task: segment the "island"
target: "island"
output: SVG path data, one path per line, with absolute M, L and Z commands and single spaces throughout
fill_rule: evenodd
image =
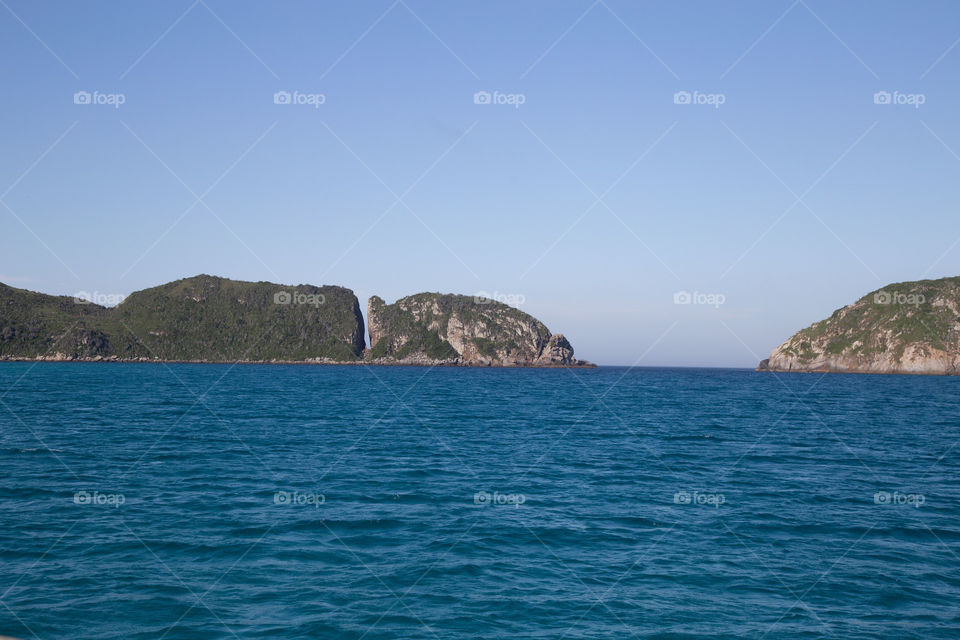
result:
M 799 331 L 773 350 L 769 357 L 761 362 L 756 370 L 779 372 L 823 372 L 956 375 L 960 372 L 960 276 L 940 279 L 895 283 L 869 293 L 853 303 L 835 311 L 831 316 Z
M 404 298 L 389 306 L 376 295 L 369 301 L 370 349 L 366 346 L 364 320 L 358 300 L 352 290 L 340 286 L 282 285 L 266 282 L 245 282 L 207 275 L 200 275 L 132 293 L 116 306 L 106 307 L 81 298 L 49 295 L 0 284 L 0 360 L 244 363 L 291 363 L 458 366 L 588 367 L 594 365 L 574 358 L 572 345 L 560 334 L 552 334 L 542 322 L 513 307 L 487 298 L 425 292 Z

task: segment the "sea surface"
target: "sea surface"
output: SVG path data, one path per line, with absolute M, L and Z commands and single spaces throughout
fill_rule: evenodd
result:
M 960 628 L 960 378 L 756 373 L 744 370 L 622 368 L 530 370 L 308 366 L 72 363 L 0 363 L 0 635 L 43 639 L 156 639 L 779 638 L 959 638 Z

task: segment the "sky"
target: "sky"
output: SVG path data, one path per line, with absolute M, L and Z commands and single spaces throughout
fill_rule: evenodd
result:
M 960 275 L 960 120 L 960 5 L 954 2 L 779 0 L 733 3 L 613 0 L 460 2 L 415 0 L 236 2 L 222 0 L 65 2 L 0 0 L 0 270 L 0 283 L 53 294 L 114 296 L 203 273 L 245 280 L 349 286 L 362 302 L 377 294 L 389 302 L 420 291 L 484 294 L 513 302 L 571 340 L 578 356 L 604 365 L 752 367 L 792 333 L 887 283 Z

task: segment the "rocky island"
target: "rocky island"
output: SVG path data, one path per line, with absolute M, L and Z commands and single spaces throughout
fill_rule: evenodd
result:
M 370 299 L 368 309 L 371 361 L 381 363 L 438 364 L 456 364 L 476 366 L 585 366 L 589 364 L 573 357 L 573 348 L 562 334 L 552 334 L 545 325 L 532 316 L 500 302 L 489 299 L 436 293 L 421 293 L 401 299 L 389 306 L 376 295 Z
M 77 298 L 37 293 L 0 284 L 0 360 L 214 362 L 294 362 L 298 363 L 491 366 L 592 366 L 573 357 L 573 348 L 561 334 L 553 334 L 538 320 L 512 307 L 492 300 L 455 295 L 424 293 L 404 298 L 390 306 L 376 296 L 369 303 L 371 349 L 366 348 L 364 322 L 358 299 L 351 290 L 339 286 L 281 285 L 265 282 L 241 282 L 204 274 L 133 293 L 114 308 L 103 306 Z
M 756 369 L 763 371 L 790 372 L 829 372 L 954 375 L 960 374 L 960 276 L 940 279 L 895 283 L 869 293 L 853 303 L 835 311 L 830 317 L 799 331 L 778 347 Z

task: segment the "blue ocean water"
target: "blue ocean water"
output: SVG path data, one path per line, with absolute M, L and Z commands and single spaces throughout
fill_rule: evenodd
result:
M 0 635 L 47 639 L 405 638 L 960 638 L 960 379 L 935 377 L 769 374 L 740 370 L 649 369 L 535 370 L 125 364 L 5 363 L 0 375 Z

